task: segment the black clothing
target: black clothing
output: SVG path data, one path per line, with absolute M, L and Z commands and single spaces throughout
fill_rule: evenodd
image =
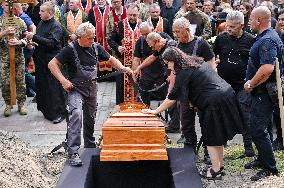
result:
M 148 90 L 152 89 L 155 85 L 158 86 L 162 84 L 165 80 L 165 70 L 166 68 L 161 60 L 157 60 L 147 67 L 143 68 L 141 71 L 141 76 L 139 82 L 140 87 L 144 90 Z M 140 58 L 144 60 L 148 57 L 154 53 L 142 35 L 137 41 L 135 47 L 134 53 L 134 57 Z M 140 92 L 141 96 L 141 97 L 144 103 L 150 105 L 151 98 L 151 94 L 153 98 L 153 96 L 158 96 L 160 100 L 164 100 L 166 96 L 167 92 L 167 87 L 164 87 L 154 93 L 142 92 L 142 91 Z M 159 33 L 162 37 L 167 39 L 171 39 L 170 36 L 165 33 Z
M 238 38 L 231 36 L 226 32 L 224 32 L 217 36 L 214 46 L 214 51 L 215 55 L 219 55 L 220 59 L 220 62 L 217 67 L 219 75 L 231 85 L 236 92 L 242 89 L 245 82 L 246 71 L 249 58 L 249 52 L 254 42 L 254 38 L 250 33 L 244 32 L 242 36 Z
M 154 62 L 149 66 L 141 70 L 142 72 L 142 76 L 146 78 L 144 79 L 155 79 L 161 77 L 165 72 L 163 63 L 161 60 L 157 60 Z M 145 59 L 151 55 L 154 53 L 142 35 L 137 41 L 135 47 L 134 53 L 134 57 Z M 162 37 L 166 39 L 171 40 L 170 36 L 168 34 L 164 33 L 159 33 Z M 143 44 L 143 46 L 140 45 Z
M 225 144 L 229 140 L 233 138 L 235 134 L 239 133 L 242 126 L 240 122 L 242 122 L 238 108 L 237 100 L 234 91 L 227 82 L 222 79 L 211 67 L 207 62 L 204 62 L 200 68 L 190 68 L 182 70 L 177 73 L 175 85 L 173 89 L 167 97 L 171 100 L 179 100 L 183 102 L 191 101 L 193 105 L 197 107 L 202 113 L 202 120 L 204 143 L 208 146 L 220 146 Z
M 35 74 L 36 92 L 37 94 L 36 99 L 37 105 L 37 109 L 42 112 L 46 119 L 51 120 L 57 119 L 59 116 L 63 116 L 65 113 L 65 100 L 64 93 L 63 89 L 60 84 L 52 74 L 48 68 L 48 64 L 51 59 L 60 51 L 61 47 L 61 42 L 62 32 L 60 24 L 53 18 L 47 21 L 41 21 L 37 28 L 36 33 L 33 37 L 33 41 L 39 45 L 35 47 L 35 49 L 33 56 L 35 64 Z
M 67 65 L 67 68 L 69 79 L 73 79 L 75 75 L 77 70 L 75 62 L 75 56 L 73 52 L 71 47 L 68 45 L 63 49 L 62 49 L 60 53 L 55 56 L 56 59 L 63 65 Z M 92 48 L 87 48 L 79 47 L 79 43 L 76 41 L 74 44 L 76 50 L 77 50 L 79 58 L 81 61 L 82 65 L 86 66 L 92 66 L 97 64 L 97 62 L 93 55 L 94 53 L 94 49 Z M 110 56 L 104 49 L 101 45 L 97 44 L 98 54 L 98 60 L 101 61 L 105 61 L 109 60 Z
M 40 15 L 39 15 L 41 3 L 38 3 L 34 8 L 30 3 L 26 13 L 29 15 L 33 22 L 35 26 L 39 26 L 38 25 L 41 20 Z
M 165 18 L 163 18 L 163 32 L 168 34 L 168 35 L 172 34 L 170 33 L 171 31 L 171 27 L 173 26 L 169 25 L 169 21 Z M 153 23 L 153 25 L 155 29 L 158 23 L 159 19 L 153 20 L 155 19 L 151 19 L 152 25 Z
M 169 8 L 167 6 L 163 6 L 161 9 L 160 15 L 164 18 L 166 18 L 168 21 L 170 26 L 174 25 L 173 24 L 174 17 L 175 15 L 178 11 L 178 9 L 176 7 L 172 6 Z M 173 37 L 172 28 L 171 26 L 168 34 L 172 37 Z
M 212 49 L 208 42 L 202 39 L 201 39 L 198 44 L 198 47 L 196 52 L 196 56 L 201 57 L 205 60 L 203 61 L 208 61 L 215 57 Z M 192 55 L 195 43 L 197 39 L 197 37 L 195 37 L 191 42 L 187 43 L 179 43 L 177 47 L 182 50 L 182 51 L 188 55 Z
M 195 119 L 196 113 L 194 109 L 189 106 L 188 102 L 182 102 L 181 100 L 180 105 L 180 114 L 181 118 L 182 132 L 188 142 L 193 144 L 191 145 L 195 147 L 197 143 L 197 137 L 195 129 Z M 196 54 L 193 54 L 195 44 L 196 44 L 198 38 L 196 36 L 193 40 L 188 43 L 178 43 L 177 47 L 187 54 L 188 55 L 195 55 L 204 59 L 204 61 L 209 61 L 215 56 L 211 47 L 205 40 L 201 39 L 199 40 L 197 45 Z M 199 119 L 200 125 L 202 129 L 202 113 L 198 112 Z
M 118 47 L 121 46 L 121 42 L 124 37 L 124 34 L 123 21 L 119 21 L 117 25 L 115 25 L 113 29 L 109 38 L 108 39 L 108 43 L 112 50 L 113 49 L 115 51 L 117 56 L 119 57 L 123 57 L 118 50 Z M 133 31 L 135 28 L 137 23 L 130 23 L 129 21 L 129 24 Z

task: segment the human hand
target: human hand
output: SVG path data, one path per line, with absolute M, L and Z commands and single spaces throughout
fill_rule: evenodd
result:
M 78 38 L 77 37 L 75 34 L 71 34 L 70 37 L 71 40 L 74 41 Z
M 72 90 L 71 89 L 74 87 L 73 85 L 69 80 L 65 79 L 61 82 L 61 84 L 64 90 L 68 92 Z
M 9 27 L 11 26 L 7 27 L 6 31 L 5 29 L 4 32 L 4 36 L 6 36 L 10 34 L 15 34 L 15 30 L 16 31 L 14 27 Z
M 8 45 L 11 46 L 16 46 L 24 44 L 22 42 L 22 41 L 19 40 L 15 38 L 12 38 L 8 40 Z
M 122 55 L 124 53 L 125 49 L 124 47 L 120 46 L 119 45 L 118 50 Z
M 27 32 L 26 37 L 28 40 L 32 40 L 34 35 L 32 32 Z
M 250 80 L 248 80 L 244 85 L 244 90 L 247 92 L 251 92 L 253 89 L 250 83 Z
M 141 71 L 139 67 L 137 67 L 136 70 L 135 69 L 133 73 L 136 78 L 140 77 L 141 73 Z
M 141 112 L 147 114 L 151 114 L 156 115 L 157 114 L 156 110 L 146 109 L 142 109 Z

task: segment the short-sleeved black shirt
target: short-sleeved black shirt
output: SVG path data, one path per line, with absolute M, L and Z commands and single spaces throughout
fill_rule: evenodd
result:
M 197 106 L 200 110 L 204 110 L 208 105 L 213 104 L 217 97 L 228 90 L 231 86 L 216 73 L 211 67 L 209 63 L 205 62 L 198 68 L 190 68 L 182 70 L 177 74 L 175 84 L 173 89 L 167 97 L 171 100 L 179 100 L 183 102 L 188 102 L 189 99 L 195 106 Z
M 63 65 L 66 65 L 67 67 L 68 74 L 70 79 L 74 78 L 75 75 L 77 70 L 75 62 L 75 55 L 71 46 L 68 45 L 60 51 L 61 52 L 54 57 Z M 97 61 L 95 57 L 96 56 L 95 49 L 91 47 L 92 48 L 89 48 L 81 47 L 77 41 L 74 44 L 76 50 L 81 64 L 84 65 L 92 66 L 97 65 Z M 109 60 L 110 56 L 100 44 L 96 43 L 98 51 L 98 60 L 101 61 L 105 61 Z
M 145 39 L 141 36 L 137 41 L 135 47 L 134 53 L 134 57 L 142 58 L 145 59 L 154 53 L 153 52 L 153 51 L 149 46 Z M 150 75 L 153 77 L 158 76 L 164 73 L 164 66 L 160 60 L 157 60 L 154 62 L 149 66 L 143 69 L 142 70 L 142 74 L 145 74 Z M 171 39 L 169 35 L 165 33 L 159 33 L 163 38 L 171 40 L 169 39 Z M 142 45 L 143 43 L 143 47 Z
M 218 74 L 232 86 L 234 90 L 240 90 L 245 82 L 246 71 L 248 63 L 249 57 L 249 52 L 254 42 L 254 37 L 250 34 L 246 32 L 239 38 L 233 37 L 229 35 L 229 34 L 225 32 L 217 36 L 214 47 L 214 51 L 216 55 L 219 55 L 220 61 L 217 67 L 218 71 Z
M 215 57 L 212 49 L 208 42 L 203 39 L 200 39 L 198 43 L 198 47 L 196 52 L 196 56 L 201 57 L 205 60 L 203 61 L 208 61 Z M 193 40 L 188 43 L 178 43 L 178 45 L 177 47 L 182 50 L 186 54 L 191 56 L 193 53 L 194 47 L 197 40 L 197 38 L 196 36 Z

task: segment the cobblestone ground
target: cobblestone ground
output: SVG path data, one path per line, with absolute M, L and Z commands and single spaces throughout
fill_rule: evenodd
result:
M 42 184 L 42 187 L 53 187 L 56 183 L 64 164 L 65 158 L 65 154 L 61 152 L 52 157 L 46 154 L 54 147 L 60 143 L 65 139 L 66 127 L 66 121 L 55 125 L 44 119 L 41 113 L 36 108 L 36 104 L 31 102 L 32 98 L 28 98 L 26 104 L 28 112 L 28 116 L 20 116 L 17 111 L 17 106 L 14 107 L 12 115 L 6 119 L 3 115 L 3 111 L 5 106 L 2 98 L 0 101 L 0 138 L 1 136 L 0 148 L 2 148 L 0 156 L 0 187 L 37 187 Z M 235 187 L 284 187 L 284 180 L 283 176 L 269 178 L 263 181 L 255 183 L 250 182 L 249 177 L 257 172 L 253 170 L 243 170 L 242 172 L 232 173 L 228 173 L 224 176 L 222 181 L 207 181 L 203 180 L 204 187 L 222 187 L 226 188 Z M 95 136 L 100 135 L 102 125 L 108 117 L 115 107 L 115 82 L 103 82 L 99 83 L 98 100 L 98 108 L 95 131 Z M 242 143 L 242 138 L 240 134 L 227 144 L 229 145 Z M 202 153 L 200 153 L 197 159 L 197 165 L 199 169 L 203 167 L 202 158 Z M 180 136 L 180 134 L 168 134 L 174 144 Z M 198 137 L 200 137 L 200 129 L 198 123 L 198 119 L 196 119 Z M 158 101 L 151 103 L 152 109 L 158 105 Z M 11 136 L 15 134 L 20 139 Z M 19 180 L 25 183 L 18 184 Z M 31 175 L 36 172 L 37 176 Z M 26 180 L 24 177 L 30 177 Z M 15 175 L 14 177 L 9 174 Z M 31 163 L 32 167 L 29 166 Z

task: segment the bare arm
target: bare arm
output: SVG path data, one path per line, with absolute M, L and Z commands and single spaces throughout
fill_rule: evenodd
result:
M 131 68 L 123 66 L 121 62 L 117 59 L 115 57 L 111 56 L 109 60 L 109 61 L 113 67 L 117 69 L 118 70 L 122 70 L 124 71 L 132 74 L 133 72 L 131 69 Z
M 163 102 L 158 108 L 154 110 L 148 109 L 144 109 L 143 108 L 142 113 L 148 113 L 156 115 L 157 114 L 162 113 L 160 112 L 164 111 L 170 107 L 174 104 L 175 104 L 176 100 L 171 100 L 167 98 L 163 101 Z
M 136 70 L 139 65 L 140 65 L 141 59 L 142 58 L 134 57 L 132 65 L 132 70 Z
M 263 83 L 267 80 L 272 73 L 274 69 L 274 65 L 270 64 L 263 64 L 258 70 L 252 79 L 247 81 L 244 86 L 244 87 L 246 91 L 250 91 L 254 88 Z
M 152 64 L 157 58 L 156 56 L 152 55 L 151 55 L 145 59 L 136 69 L 134 72 L 134 74 L 137 78 L 139 76 L 142 69 Z
M 61 63 L 55 58 L 54 58 L 49 62 L 48 67 L 49 68 L 51 72 L 61 84 L 65 91 L 66 89 L 67 93 L 69 91 L 73 88 L 73 84 L 67 79 L 65 78 L 60 69 Z

